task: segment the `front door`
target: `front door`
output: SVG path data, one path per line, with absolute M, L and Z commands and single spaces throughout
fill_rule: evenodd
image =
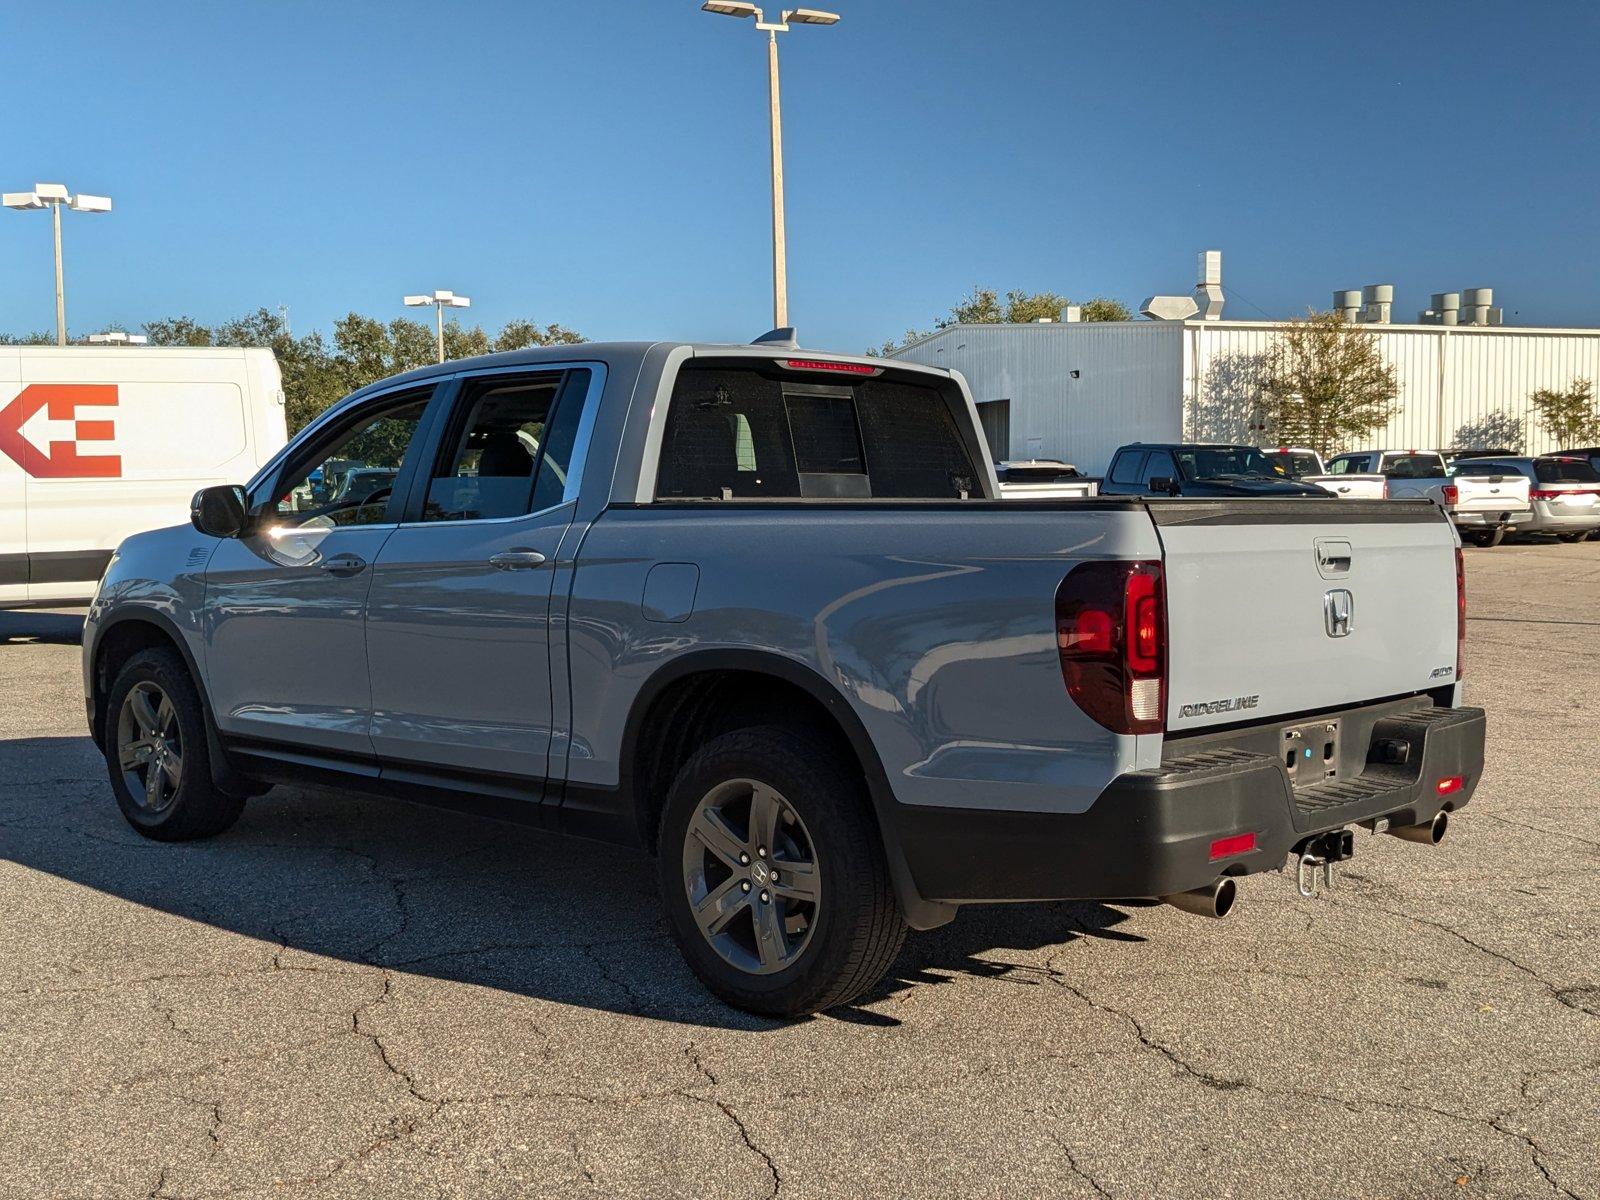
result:
M 286 458 L 284 466 L 250 498 L 255 528 L 246 536 L 220 543 L 206 571 L 207 675 L 219 728 L 226 735 L 274 742 L 371 762 L 371 702 L 364 637 L 365 607 L 379 553 L 394 531 L 399 499 L 420 440 L 417 436 L 431 388 L 367 401 Z
M 367 645 L 373 704 L 372 740 L 386 775 L 439 770 L 470 773 L 536 799 L 548 773 L 552 715 L 550 653 L 551 595 L 558 548 L 572 521 L 579 469 L 578 434 L 595 371 L 576 368 L 466 376 L 441 431 L 432 470 L 417 474 L 404 520 L 377 556 L 368 604 Z

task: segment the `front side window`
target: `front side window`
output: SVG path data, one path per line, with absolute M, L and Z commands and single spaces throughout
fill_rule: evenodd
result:
M 540 511 L 562 502 L 589 375 L 588 371 L 551 372 L 531 377 L 494 377 L 467 381 L 455 408 L 461 418 L 447 435 L 429 484 L 423 512 L 424 521 L 500 519 Z
M 376 411 L 365 405 L 365 414 L 311 451 L 312 463 L 289 467 L 289 473 L 276 487 L 276 498 L 268 508 L 274 524 L 283 527 L 337 527 L 378 524 L 387 521 L 390 501 L 405 455 L 415 435 L 429 397 L 413 395 L 407 399 L 378 404 Z
M 1156 479 L 1165 479 L 1173 482 L 1177 482 L 1177 471 L 1170 453 L 1163 451 L 1155 451 L 1149 453 L 1142 472 L 1142 485 L 1145 490 L 1151 490 Z

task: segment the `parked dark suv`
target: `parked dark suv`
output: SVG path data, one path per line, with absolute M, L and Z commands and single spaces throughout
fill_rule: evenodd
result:
M 1321 487 L 1294 480 L 1257 447 L 1221 444 L 1154 444 L 1136 443 L 1119 448 L 1099 492 L 1104 495 L 1164 495 L 1214 497 L 1327 497 L 1332 493 Z

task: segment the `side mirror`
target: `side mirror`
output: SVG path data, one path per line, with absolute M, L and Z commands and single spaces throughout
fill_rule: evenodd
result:
M 244 488 L 238 485 L 218 485 L 201 489 L 195 493 L 191 501 L 191 522 L 198 531 L 216 538 L 233 538 L 242 535 L 247 525 L 246 494 Z
M 1164 493 L 1170 495 L 1177 495 L 1179 490 L 1174 480 L 1169 477 L 1155 477 L 1150 480 L 1149 487 L 1150 492 Z

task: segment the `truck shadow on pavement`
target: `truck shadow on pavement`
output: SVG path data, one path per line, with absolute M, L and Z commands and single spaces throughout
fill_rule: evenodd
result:
M 84 623 L 84 615 L 22 610 L 0 610 L 0 646 L 10 642 L 78 645 L 81 641 Z
M 250 803 L 236 828 L 208 842 L 165 844 L 143 840 L 116 811 L 100 758 L 87 737 L 0 740 L 0 857 L 141 907 L 130 919 L 162 921 L 164 913 L 259 941 L 264 965 L 289 952 L 495 989 L 546 1001 L 693 1024 L 760 1031 L 782 1024 L 737 1012 L 711 997 L 691 975 L 666 931 L 657 899 L 655 862 L 642 853 L 422 806 L 325 790 L 281 788 Z M 976 976 L 1026 984 L 1049 982 L 1038 950 L 1085 936 L 1141 941 L 1114 928 L 1127 914 L 1096 903 L 970 908 L 944 929 L 913 935 L 887 979 L 858 1006 L 831 1015 L 869 1025 L 898 1025 L 885 1002 L 908 989 Z M 182 961 L 185 924 L 166 921 L 175 948 L 162 962 Z M 215 942 L 197 938 L 195 970 L 206 969 L 202 957 Z M 127 912 L 99 910 L 106 921 L 129 920 Z

